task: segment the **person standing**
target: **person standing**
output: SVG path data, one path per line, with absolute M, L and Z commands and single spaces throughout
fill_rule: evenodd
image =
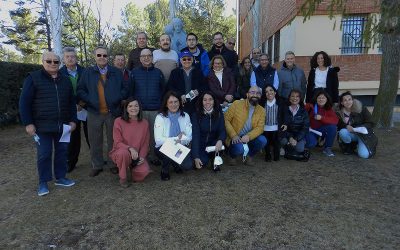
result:
M 209 64 L 210 60 L 208 56 L 208 52 L 203 48 L 201 44 L 198 43 L 198 39 L 197 35 L 193 33 L 189 33 L 186 38 L 186 41 L 187 47 L 181 50 L 181 52 L 186 51 L 188 51 L 193 55 L 194 59 L 193 65 L 198 69 L 202 71 L 204 77 L 207 77 L 209 73 L 210 67 L 209 69 Z
M 146 33 L 142 31 L 136 34 L 136 48 L 131 50 L 128 57 L 127 69 L 130 71 L 135 68 L 139 66 L 141 66 L 140 59 L 140 54 L 143 49 L 148 49 L 152 52 L 156 49 L 149 47 L 148 46 L 148 37 Z
M 160 69 L 164 76 L 165 81 L 165 85 L 167 83 L 172 70 L 178 67 L 178 56 L 177 52 L 171 49 L 171 39 L 169 35 L 167 34 L 162 34 L 159 41 L 160 49 L 154 51 L 153 54 L 153 61 L 154 67 Z
M 77 102 L 76 108 L 78 112 L 82 110 L 85 106 L 84 102 L 79 102 L 76 96 L 77 84 L 83 72 L 84 68 L 77 64 L 77 58 L 76 51 L 74 47 L 65 47 L 63 50 L 63 58 L 64 66 L 60 68 L 59 72 L 70 80 L 72 84 L 73 92 Z M 78 161 L 81 145 L 81 123 L 83 124 L 86 141 L 89 147 L 90 147 L 88 138 L 87 121 L 83 121 L 77 120 L 76 128 L 71 134 L 71 136 L 68 151 L 68 173 L 74 170 Z
M 39 178 L 39 187 L 37 193 L 40 197 L 49 193 L 48 182 L 52 180 L 53 176 L 53 167 L 56 180 L 55 185 L 67 187 L 75 185 L 74 181 L 66 178 L 67 168 L 68 142 L 59 142 L 65 125 L 70 125 L 70 132 L 74 131 L 76 127 L 76 104 L 73 92 L 73 87 L 69 79 L 63 75 L 59 73 L 60 58 L 53 52 L 44 52 L 42 55 L 42 62 L 43 68 L 37 71 L 31 72 L 24 82 L 19 102 L 21 119 L 28 135 L 33 136 L 37 145 L 37 166 Z M 54 148 L 54 157 L 52 164 L 53 146 Z
M 128 83 L 129 77 L 129 70 L 125 67 L 126 63 L 126 59 L 124 54 L 120 53 L 116 53 L 114 56 L 113 63 L 114 67 L 115 67 L 121 70 L 123 74 L 123 79 L 126 84 Z
M 224 43 L 223 34 L 220 32 L 215 32 L 213 36 L 213 45 L 209 51 L 208 54 L 210 61 L 213 57 L 217 55 L 221 55 L 224 59 L 226 63 L 228 68 L 229 68 L 234 72 L 238 71 L 237 70 L 238 65 L 238 55 L 234 51 L 227 49 Z
M 258 67 L 260 63 L 259 64 L 259 59 L 261 54 L 261 50 L 258 48 L 253 48 L 251 55 L 251 61 L 253 68 L 257 68 Z
M 98 46 L 94 51 L 95 65 L 87 68 L 84 72 L 78 84 L 77 94 L 79 98 L 87 104 L 88 115 L 87 119 L 88 121 L 89 139 L 91 143 L 90 149 L 92 169 L 89 176 L 93 177 L 98 175 L 106 167 L 106 163 L 110 162 L 111 166 L 109 166 L 111 172 L 115 174 L 118 173 L 118 169 L 110 160 L 104 161 L 103 150 L 103 126 L 106 126 L 107 146 L 107 160 L 108 154 L 112 149 L 113 143 L 113 126 L 115 118 L 121 115 L 121 101 L 127 97 L 128 93 L 127 87 L 124 83 L 123 76 L 121 70 L 109 65 L 107 60 L 108 56 L 107 48 L 103 46 Z

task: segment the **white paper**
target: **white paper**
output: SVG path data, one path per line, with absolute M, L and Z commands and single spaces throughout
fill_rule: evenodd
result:
M 70 136 L 71 134 L 70 132 L 71 130 L 71 126 L 66 124 L 63 124 L 63 132 L 61 137 L 59 141 L 60 142 L 68 142 L 69 144 L 70 140 Z
M 86 121 L 87 119 L 87 111 L 86 109 L 82 109 L 82 110 L 77 112 L 77 119 L 81 121 Z
M 352 131 L 363 134 L 368 134 L 368 131 L 366 127 L 357 127 L 352 129 L 354 130 Z
M 209 153 L 212 152 L 216 151 L 215 150 L 215 146 L 210 146 L 206 147 L 205 151 Z M 225 150 L 225 148 L 223 144 L 221 150 Z
M 311 128 L 309 128 L 309 131 L 314 133 L 318 135 L 318 136 L 322 136 L 322 133 L 318 131 Z
M 179 143 L 176 143 L 174 138 L 168 138 L 160 148 L 160 152 L 162 153 L 174 161 L 179 164 L 181 164 L 190 151 L 190 149 Z
M 185 97 L 191 101 L 197 96 L 192 89 L 190 92 L 185 95 Z

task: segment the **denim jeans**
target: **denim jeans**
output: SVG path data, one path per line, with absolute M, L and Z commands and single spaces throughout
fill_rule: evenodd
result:
M 358 142 L 357 147 L 358 156 L 362 158 L 367 159 L 369 156 L 369 152 L 366 146 L 359 138 L 355 133 L 350 132 L 345 128 L 344 128 L 339 131 L 339 136 L 342 141 L 347 144 L 351 143 L 352 142 Z
M 329 147 L 330 149 L 332 147 L 335 139 L 337 129 L 337 125 L 324 125 L 319 128 L 315 129 L 316 130 L 322 133 L 322 137 L 325 138 L 325 142 L 324 147 L 325 148 Z M 308 148 L 312 148 L 316 146 L 317 145 L 317 141 L 318 135 L 312 132 L 308 132 L 306 136 L 306 142 L 307 140 L 306 147 Z
M 68 147 L 69 143 L 59 142 L 60 136 L 61 138 L 61 133 L 37 133 L 40 139 L 39 142 L 41 144 L 37 144 L 37 165 L 39 177 L 39 182 L 47 182 L 52 180 L 52 165 L 54 165 L 54 174 L 56 179 L 65 178 L 67 170 L 67 161 Z M 54 152 L 55 150 L 53 163 L 52 164 L 53 147 L 54 145 Z
M 247 143 L 249 148 L 248 156 L 252 157 L 253 156 L 262 149 L 264 148 L 267 143 L 267 139 L 262 135 L 259 136 L 252 140 Z M 242 143 L 238 143 L 236 144 L 231 144 L 229 148 L 229 153 L 232 158 L 234 158 L 238 156 L 243 155 L 244 152 L 243 145 Z

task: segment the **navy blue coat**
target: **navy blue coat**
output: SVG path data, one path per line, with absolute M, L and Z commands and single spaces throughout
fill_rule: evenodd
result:
M 54 79 L 43 69 L 37 71 L 31 72 L 25 80 L 20 98 L 19 107 L 22 123 L 26 126 L 31 124 L 35 125 L 37 132 L 44 133 L 61 133 L 63 129 L 63 124 L 67 124 L 70 122 L 77 122 L 75 100 L 70 80 L 61 74 L 58 74 L 57 78 Z
M 184 74 L 186 74 L 182 68 L 177 68 L 172 71 L 170 77 L 167 84 L 167 91 L 170 90 L 176 92 L 180 96 L 187 94 L 185 90 L 185 85 Z M 208 89 L 208 85 L 205 80 L 201 71 L 197 68 L 193 68 L 191 72 L 191 90 L 198 89 L 199 95 L 204 91 Z M 190 114 L 194 112 L 194 107 L 198 99 L 198 96 L 191 101 L 184 104 L 184 112 Z
M 112 66 L 108 65 L 107 68 L 107 78 L 104 85 L 104 91 L 106 103 L 109 110 L 114 116 L 120 116 L 122 110 L 121 107 L 121 101 L 127 98 L 128 94 L 128 90 L 126 85 L 124 84 L 123 75 L 121 70 Z M 99 114 L 99 101 L 98 90 L 97 85 L 100 78 L 100 72 L 96 64 L 85 69 L 78 83 L 77 91 L 77 95 L 79 99 L 86 103 L 88 111 L 94 113 Z
M 223 143 L 226 138 L 226 134 L 224 121 L 224 117 L 222 112 L 218 111 L 218 116 L 214 119 L 209 115 L 201 114 L 200 116 L 196 111 L 192 116 L 192 156 L 195 160 L 195 158 L 200 158 L 200 152 L 205 153 L 205 148 L 208 146 L 215 146 L 216 142 L 220 139 Z
M 141 103 L 143 110 L 148 111 L 152 111 L 159 110 L 161 105 L 162 100 L 164 91 L 164 82 L 165 82 L 163 74 L 159 69 L 152 66 L 148 68 L 141 66 L 132 70 L 130 76 L 129 91 L 129 95 L 134 97 L 138 99 Z
M 287 125 L 287 130 L 283 132 L 282 138 L 283 137 L 289 138 L 292 137 L 297 141 L 304 139 L 309 130 L 310 123 L 308 114 L 304 107 L 300 105 L 299 109 L 295 115 L 293 116 L 292 112 L 289 110 L 289 106 L 283 107 L 283 120 L 282 125 Z

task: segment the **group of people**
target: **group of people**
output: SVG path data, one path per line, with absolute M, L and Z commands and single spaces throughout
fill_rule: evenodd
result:
M 114 174 L 119 174 L 121 186 L 128 187 L 130 180 L 140 182 L 151 172 L 150 165 L 161 165 L 160 180 L 169 180 L 171 166 L 177 174 L 192 169 L 200 169 L 210 165 L 215 172 L 220 171 L 222 150 L 227 152 L 230 165 L 236 165 L 238 160 L 247 165 L 254 165 L 253 157 L 264 148 L 266 161 L 278 161 L 283 149 L 285 158 L 307 161 L 309 157 L 309 149 L 321 144 L 325 155 L 334 156 L 332 149 L 337 130 L 339 130 L 339 142 L 344 153 L 349 154 L 357 150 L 359 157 L 368 158 L 374 154 L 376 143 L 371 136 L 361 136 L 354 128 L 365 127 L 371 135 L 373 125 L 369 111 L 348 92 L 338 95 L 338 68 L 332 67 L 329 56 L 323 51 L 315 53 L 310 64 L 312 68 L 307 82 L 303 70 L 295 64 L 295 54 L 288 50 L 281 68 L 277 70 L 270 65 L 268 55 L 256 49 L 238 65 L 238 56 L 234 49 L 235 41 L 229 38 L 226 46 L 221 32 L 213 34 L 213 46 L 208 52 L 199 44 L 196 34 L 188 33 L 186 37 L 186 47 L 177 52 L 171 49 L 171 37 L 167 34 L 160 35 L 158 50 L 147 46 L 147 33 L 139 32 L 136 38 L 136 48 L 129 53 L 127 67 L 124 54 L 113 54 L 113 66 L 109 65 L 109 55 L 106 47 L 98 46 L 93 52 L 95 64 L 84 69 L 77 62 L 76 50 L 70 46 L 63 49 L 64 66 L 60 68 L 61 60 L 54 52 L 45 52 L 42 56 L 43 69 L 30 73 L 25 80 L 20 99 L 20 115 L 28 134 L 34 137 L 37 147 L 37 164 L 39 176 L 38 196 L 49 194 L 48 182 L 52 180 L 52 165 L 54 165 L 55 184 L 68 187 L 74 185 L 74 181 L 66 178 L 66 173 L 74 169 L 78 161 L 81 143 L 81 126 L 90 149 L 91 167 L 90 177 L 95 177 L 108 168 Z M 162 153 L 160 149 L 165 142 L 170 139 L 191 148 L 191 152 L 180 165 Z M 87 119 L 78 120 L 76 112 L 87 111 Z M 71 134 L 70 143 L 60 139 L 64 131 Z M 103 150 L 104 126 L 107 143 L 107 153 L 105 159 Z M 215 147 L 212 152 L 205 150 L 210 146 Z

